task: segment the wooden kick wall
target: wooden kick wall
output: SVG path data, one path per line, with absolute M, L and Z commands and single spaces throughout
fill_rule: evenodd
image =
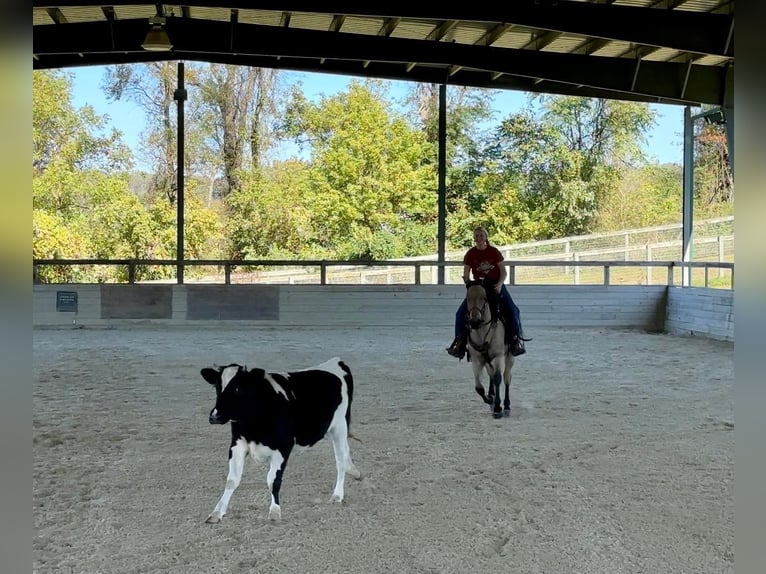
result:
M 179 325 L 183 324 L 216 325 L 232 321 L 240 325 L 287 327 L 307 326 L 390 327 L 421 325 L 444 329 L 448 339 L 456 310 L 465 293 L 463 285 L 144 285 L 99 285 L 89 284 L 43 285 L 33 285 L 33 323 L 35 327 L 74 326 L 108 327 L 129 324 Z M 521 309 L 523 326 L 622 327 L 654 331 L 689 332 L 733 341 L 733 291 L 652 286 L 546 286 L 526 285 L 511 287 L 510 292 Z

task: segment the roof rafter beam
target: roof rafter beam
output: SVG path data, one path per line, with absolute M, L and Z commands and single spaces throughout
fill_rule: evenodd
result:
M 663 8 L 669 10 L 671 10 L 685 3 L 688 0 L 655 0 L 653 3 L 649 4 L 649 7 L 654 8 Z
M 336 14 L 334 15 L 328 31 L 333 32 L 339 32 L 341 29 L 346 19 L 346 16 Z
M 260 2 L 254 3 L 250 0 L 184 0 L 184 5 L 195 6 L 267 10 L 385 18 L 390 17 L 441 21 L 498 22 L 585 36 L 611 39 L 674 49 L 682 51 L 733 57 L 733 47 L 729 46 L 730 54 L 725 51 L 732 15 L 594 3 L 569 0 L 516 0 L 511 3 L 498 4 L 482 3 L 463 7 L 457 4 L 450 8 L 440 4 L 441 13 L 419 3 L 397 4 L 378 2 L 326 1 Z M 33 0 L 33 7 L 103 6 L 103 0 Z M 114 0 L 111 5 L 146 5 L 146 0 Z
M 453 20 L 454 21 L 445 21 L 438 25 L 426 36 L 425 40 L 432 41 L 440 41 L 448 35 L 457 26 L 458 22 Z
M 563 34 L 560 32 L 546 32 L 536 36 L 521 48 L 527 50 L 531 49 L 534 50 L 541 50 L 552 43 Z
M 430 33 L 426 36 L 425 41 L 441 41 L 448 37 L 449 33 L 452 32 L 458 23 L 457 21 L 446 21 L 434 27 Z M 417 64 L 417 62 L 410 62 L 407 66 L 407 72 L 409 73 Z
M 579 54 L 590 55 L 594 53 L 608 45 L 610 41 L 605 39 L 596 38 L 585 41 L 570 52 L 570 53 L 575 54 Z
M 64 24 L 68 22 L 66 18 L 59 8 L 55 7 L 48 7 L 47 11 L 52 20 L 57 24 Z
M 379 36 L 383 36 L 387 37 L 391 35 L 401 22 L 401 18 L 387 18 L 379 30 L 377 34 Z
M 635 77 L 635 65 L 632 60 L 459 44 L 454 43 L 379 37 L 339 32 L 331 35 L 321 31 L 202 20 L 170 18 L 165 25 L 178 59 L 185 58 L 184 53 L 224 54 L 230 52 L 244 55 L 336 60 L 397 62 L 406 66 L 412 63 L 412 54 L 417 54 L 419 66 L 447 67 L 452 66 L 592 87 L 605 90 L 635 92 L 651 97 L 678 99 L 686 71 L 684 64 L 648 61 L 642 64 L 640 74 Z M 67 53 L 140 52 L 146 29 L 146 19 L 114 21 L 114 48 L 111 43 L 111 29 L 107 22 L 92 22 L 54 26 L 39 26 L 33 28 L 33 53 L 38 55 Z M 686 88 L 687 99 L 717 105 L 723 98 L 723 68 L 704 66 L 692 66 Z M 234 29 L 234 46 L 230 46 L 228 40 Z
M 474 44 L 478 46 L 490 46 L 508 30 L 515 26 L 511 24 L 499 24 L 489 30 L 478 39 Z M 461 70 L 462 66 L 450 66 L 448 73 L 451 76 Z
M 416 68 L 410 73 L 404 73 L 402 65 L 382 62 L 371 62 L 366 69 L 356 62 L 329 60 L 322 66 L 315 59 L 225 54 L 183 53 L 184 60 L 309 72 L 338 74 L 347 76 L 368 77 L 372 76 L 383 79 L 413 81 L 440 84 L 445 82 L 443 69 L 423 67 Z M 666 104 L 683 105 L 696 104 L 695 100 L 646 96 L 641 94 L 613 91 L 542 80 L 505 75 L 497 75 L 479 71 L 462 70 L 458 75 L 445 79 L 450 85 L 479 87 L 495 89 L 557 94 Z M 140 54 L 91 54 L 86 62 L 75 54 L 46 56 L 34 61 L 35 69 L 63 68 L 87 65 L 100 65 L 122 63 L 146 63 L 158 61 L 174 61 L 180 56 L 169 52 L 144 52 Z
M 480 38 L 475 43 L 475 45 L 488 46 L 492 45 L 498 39 L 507 31 L 515 26 L 512 24 L 503 23 L 505 24 L 499 24 L 489 30 Z

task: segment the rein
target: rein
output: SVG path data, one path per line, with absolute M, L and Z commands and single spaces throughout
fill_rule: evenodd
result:
M 487 353 L 490 344 L 496 331 L 497 320 L 490 317 L 490 319 L 484 319 L 485 310 L 488 308 L 488 303 L 485 299 L 485 301 L 481 308 L 480 313 L 483 320 L 478 327 L 474 328 L 469 324 L 469 342 L 474 349 L 483 354 L 486 359 L 490 359 Z M 489 327 L 485 333 L 483 342 L 481 344 L 477 344 L 473 339 L 472 334 L 489 325 Z M 467 311 L 475 310 L 478 308 L 474 306 Z

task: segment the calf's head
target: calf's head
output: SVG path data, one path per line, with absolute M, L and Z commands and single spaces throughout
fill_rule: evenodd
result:
M 209 418 L 210 424 L 224 424 L 230 421 L 235 421 L 239 419 L 241 410 L 246 407 L 246 398 L 252 387 L 251 381 L 254 375 L 262 379 L 264 374 L 263 370 L 259 369 L 248 371 L 246 367 L 238 364 L 228 364 L 230 365 L 203 368 L 200 372 L 202 377 L 216 389 L 216 402 L 214 408 L 210 411 Z

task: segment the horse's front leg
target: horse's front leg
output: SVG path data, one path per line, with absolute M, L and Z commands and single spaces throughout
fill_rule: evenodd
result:
M 503 375 L 505 387 L 504 402 L 504 407 L 503 411 L 505 416 L 510 416 L 511 410 L 509 395 L 509 390 L 511 382 L 511 371 L 513 364 L 513 356 L 507 358 L 505 368 Z
M 491 378 L 490 383 L 492 386 L 494 391 L 493 410 L 493 418 L 501 418 L 503 415 L 503 410 L 501 406 L 500 395 L 500 383 L 502 379 L 501 371 L 495 369 L 495 371 Z
M 481 374 L 483 368 L 478 357 L 472 357 L 472 365 L 475 382 L 475 389 L 484 402 L 488 404 L 492 404 L 492 399 L 487 396 L 484 388 L 481 382 Z

